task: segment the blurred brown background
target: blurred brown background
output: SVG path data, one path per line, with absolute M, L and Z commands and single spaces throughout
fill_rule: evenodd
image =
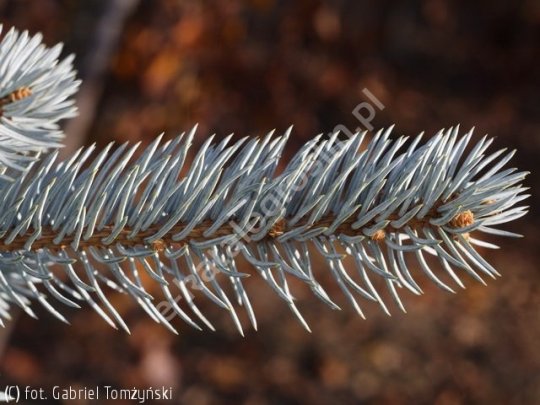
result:
M 163 130 L 169 138 L 199 122 L 197 141 L 200 145 L 209 133 L 262 134 L 274 128 L 281 132 L 294 123 L 294 131 L 287 152 L 290 157 L 306 139 L 342 124 L 351 129 L 360 125 L 351 112 L 359 102 L 368 101 L 362 89 L 367 88 L 386 106 L 372 121 L 376 127 L 396 124 L 396 134 L 434 133 L 438 129 L 460 123 L 464 131 L 476 125 L 475 140 L 487 133 L 497 137 L 495 146 L 519 149 L 513 164 L 531 172 L 526 184 L 538 190 L 540 179 L 537 173 L 540 145 L 540 3 L 536 0 L 500 1 L 309 1 L 259 0 L 243 1 L 117 0 L 0 1 L 0 17 L 5 26 L 44 32 L 46 43 L 66 42 L 66 53 L 76 52 L 79 75 L 89 83 L 81 93 L 82 118 L 67 125 L 70 146 L 97 142 L 100 147 L 112 140 L 149 142 Z M 526 235 L 526 239 L 498 241 L 502 249 L 483 253 L 504 275 L 484 287 L 466 279 L 468 289 L 453 296 L 440 291 L 421 277 L 426 293 L 422 298 L 404 294 L 408 315 L 394 309 L 390 319 L 374 305 L 364 305 L 369 320 L 362 322 L 344 302 L 337 288 L 328 287 L 345 310 L 337 313 L 326 308 L 301 287 L 297 292 L 303 312 L 314 332 L 307 334 L 269 288 L 254 279 L 248 282 L 261 328 L 241 339 L 227 315 L 209 303 L 203 307 L 219 328 L 215 333 L 194 331 L 181 324 L 179 337 L 152 322 L 125 298 L 114 298 L 132 329 L 132 336 L 112 330 L 91 310 L 67 311 L 72 327 L 63 325 L 38 308 L 39 322 L 22 315 L 14 323 L 0 361 L 0 382 L 38 387 L 111 385 L 120 388 L 173 385 L 176 402 L 194 404 L 322 404 L 380 403 L 385 404 L 540 403 L 540 301 L 537 196 L 527 202 L 534 208 L 526 218 L 506 227 Z

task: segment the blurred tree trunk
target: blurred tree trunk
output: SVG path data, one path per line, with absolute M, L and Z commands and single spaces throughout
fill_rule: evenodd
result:
M 140 0 L 93 0 L 95 1 L 82 2 L 79 17 L 82 21 L 74 26 L 75 42 L 71 45 L 82 55 L 79 70 L 83 83 L 77 95 L 77 103 L 79 110 L 79 116 L 69 121 L 66 126 L 66 132 L 65 147 L 62 152 L 63 156 L 68 156 L 85 142 L 89 130 L 93 122 L 98 104 L 102 94 L 104 78 L 112 56 L 116 49 L 126 20 L 136 7 Z M 101 11 L 93 23 L 93 35 L 89 36 L 86 29 L 88 16 L 94 14 L 96 9 Z M 92 38 L 92 42 L 88 45 L 88 38 Z

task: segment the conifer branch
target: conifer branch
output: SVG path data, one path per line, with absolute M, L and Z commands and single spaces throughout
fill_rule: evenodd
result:
M 31 302 L 37 301 L 61 320 L 68 322 L 52 304 L 51 299 L 75 308 L 86 302 L 113 326 L 129 329 L 104 292 L 107 287 L 127 293 L 154 319 L 174 331 L 169 312 L 196 328 L 214 328 L 196 304 L 192 292 L 197 291 L 228 311 L 241 333 L 243 329 L 236 312 L 238 306 L 244 307 L 254 328 L 258 324 L 244 284 L 251 273 L 261 276 L 307 328 L 288 283 L 291 277 L 303 281 L 317 297 L 334 309 L 340 308 L 318 281 L 323 278 L 314 264 L 317 253 L 326 259 L 329 274 L 359 315 L 365 317 L 357 297 L 378 303 L 385 312 L 390 313 L 375 278 L 382 280 L 398 307 L 405 310 L 397 290 L 404 289 L 416 294 L 423 293 L 416 279 L 420 272 L 445 291 L 455 292 L 450 282 L 464 289 L 463 276 L 468 275 L 480 282 L 500 275 L 476 249 L 497 247 L 480 239 L 483 233 L 514 237 L 521 236 L 495 227 L 523 216 L 528 207 L 515 205 L 528 197 L 520 183 L 528 173 L 504 168 L 515 152 L 485 153 L 493 140 L 484 137 L 468 151 L 472 131 L 460 137 L 456 128 L 441 132 L 420 145 L 421 137 L 390 139 L 391 130 L 380 131 L 366 144 L 363 133 L 341 141 L 338 132 L 328 139 L 315 138 L 302 147 L 279 174 L 277 170 L 290 130 L 282 137 L 246 138 L 230 145 L 230 136 L 217 144 L 209 137 L 188 168 L 184 165 L 196 130 L 164 143 L 160 136 L 135 159 L 136 147 L 125 144 L 113 151 L 112 144 L 96 155 L 93 147 L 82 149 L 68 161 L 58 162 L 54 152 L 24 171 L 0 196 L 0 314 L 8 317 L 8 306 L 14 302 L 32 316 Z M 253 267 L 250 273 L 240 273 L 235 262 L 241 256 Z M 428 257 L 436 259 L 437 268 Z
M 235 310 L 243 306 L 254 329 L 258 324 L 243 280 L 253 273 L 264 279 L 308 330 L 288 283 L 291 277 L 303 281 L 317 297 L 334 309 L 340 309 L 318 280 L 323 278 L 313 263 L 322 255 L 331 277 L 360 316 L 365 317 L 357 297 L 374 302 L 390 313 L 379 287 L 382 282 L 399 308 L 405 309 L 398 292 L 400 288 L 421 295 L 416 273 L 422 273 L 444 291 L 454 292 L 452 283 L 464 288 L 462 278 L 465 274 L 480 282 L 500 275 L 475 248 L 497 248 L 480 238 L 483 233 L 514 237 L 521 236 L 496 227 L 525 215 L 527 206 L 515 206 L 528 196 L 520 183 L 528 173 L 504 168 L 515 152 L 501 151 L 485 154 L 492 141 L 485 137 L 469 150 L 472 131 L 459 138 L 457 128 L 441 132 L 421 146 L 419 137 L 390 140 L 390 130 L 381 131 L 367 144 L 362 133 L 341 141 L 338 132 L 328 139 L 316 138 L 305 144 L 280 173 L 277 169 L 290 131 L 281 137 L 246 138 L 229 145 L 230 137 L 216 144 L 210 137 L 187 168 L 185 162 L 196 130 L 164 143 L 160 136 L 135 159 L 136 146 L 108 147 L 96 154 L 93 147 L 81 149 L 69 159 L 59 163 L 57 150 L 37 160 L 41 152 L 62 146 L 58 121 L 76 114 L 72 96 L 79 86 L 72 65 L 72 55 L 59 63 L 61 44 L 49 49 L 41 43 L 41 34 L 33 37 L 12 29 L 0 41 L 0 180 L 0 261 L 0 320 L 9 318 L 10 305 L 15 304 L 33 317 L 32 303 L 37 302 L 62 321 L 68 321 L 52 303 L 75 307 L 87 304 L 112 326 L 129 329 L 109 299 L 111 289 L 126 293 L 154 319 L 173 331 L 172 314 L 194 327 L 215 329 L 194 301 L 196 290 L 229 313 L 241 334 L 244 330 Z M 249 274 L 238 271 L 236 263 L 241 256 L 253 267 Z
M 73 55 L 59 62 L 58 58 L 62 49 L 62 43 L 50 48 L 43 46 L 41 33 L 32 37 L 26 32 L 20 33 L 13 28 L 0 40 L 0 188 L 6 180 L 10 180 L 26 167 L 30 161 L 35 160 L 38 154 L 47 150 L 61 147 L 63 135 L 57 124 L 60 120 L 74 116 L 76 111 L 72 97 L 79 85 L 79 81 L 75 80 L 75 72 L 72 65 Z

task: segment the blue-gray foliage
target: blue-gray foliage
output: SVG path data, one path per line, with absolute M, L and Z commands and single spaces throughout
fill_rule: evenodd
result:
M 306 283 L 314 294 L 333 308 L 339 308 L 318 281 L 313 248 L 326 259 L 331 276 L 359 314 L 364 316 L 356 297 L 378 302 L 385 312 L 390 312 L 371 278 L 381 277 L 398 306 L 404 309 L 397 290 L 404 288 L 417 295 L 422 293 L 415 273 L 422 272 L 443 290 L 454 292 L 445 278 L 464 288 L 461 277 L 467 274 L 479 281 L 499 274 L 476 250 L 475 246 L 494 247 L 476 238 L 483 233 L 516 236 L 495 226 L 525 215 L 527 207 L 514 207 L 526 197 L 521 183 L 526 173 L 503 168 L 514 152 L 485 153 L 492 140 L 483 137 L 469 152 L 465 152 L 473 131 L 459 138 L 457 128 L 441 132 L 422 145 L 418 136 L 406 147 L 407 138 L 389 139 L 390 130 L 380 132 L 363 148 L 364 133 L 339 142 L 337 134 L 327 139 L 316 138 L 304 145 L 279 174 L 275 173 L 288 137 L 245 138 L 229 145 L 230 137 L 216 144 L 209 138 L 188 165 L 187 158 L 195 130 L 167 142 L 156 139 L 139 157 L 134 157 L 138 145 L 106 149 L 95 155 L 93 147 L 82 149 L 68 161 L 58 163 L 55 152 L 35 164 L 6 189 L 0 199 L 3 274 L 0 280 L 3 301 L 17 303 L 32 315 L 28 302 L 37 300 L 59 318 L 65 320 L 38 287 L 63 304 L 74 306 L 85 300 L 109 322 L 128 329 L 107 298 L 104 287 L 124 291 L 134 298 L 153 318 L 172 328 L 158 303 L 164 299 L 179 316 L 197 328 L 197 324 L 178 303 L 177 294 L 184 294 L 183 301 L 204 324 L 211 325 L 194 303 L 188 289 L 196 289 L 230 313 L 240 329 L 233 301 L 245 306 L 255 327 L 255 317 L 244 285 L 247 274 L 238 271 L 235 258 L 240 254 L 302 320 L 287 281 L 292 276 Z M 163 298 L 152 297 L 141 279 L 141 271 L 160 287 Z M 470 222 L 459 227 L 452 224 L 465 211 Z M 439 266 L 428 265 L 425 255 L 436 257 Z M 227 295 L 223 283 L 230 283 L 235 301 Z M 409 259 L 416 259 L 417 265 L 411 267 Z M 53 270 L 66 274 L 61 278 Z
M 73 55 L 59 61 L 58 59 L 62 50 L 62 43 L 48 49 L 43 43 L 41 34 L 30 36 L 27 31 L 20 33 L 12 28 L 0 41 L 0 179 L 9 179 L 25 168 L 29 161 L 34 160 L 39 152 L 43 152 L 49 149 L 61 147 L 63 134 L 58 125 L 58 120 L 75 116 L 76 110 L 72 96 L 77 90 L 79 83 L 76 79 L 72 65 Z
M 96 151 L 94 146 L 81 149 L 68 160 L 59 162 L 57 150 L 27 164 L 26 171 L 19 164 L 25 156 L 18 148 L 31 152 L 56 145 L 59 135 L 55 121 L 74 113 L 72 102 L 68 97 L 77 86 L 69 60 L 57 65 L 58 52 L 39 46 L 39 39 L 11 33 L 0 43 L 0 53 L 12 56 L 0 60 L 0 88 L 4 96 L 24 86 L 34 89 L 31 96 L 7 105 L 2 121 L 0 145 L 3 167 L 21 169 L 11 182 L 3 183 L 0 204 L 0 317 L 9 318 L 10 305 L 15 304 L 33 317 L 32 303 L 38 302 L 60 320 L 67 322 L 56 304 L 77 307 L 87 303 L 112 326 L 129 329 L 109 298 L 115 290 L 126 293 L 154 319 L 175 332 L 172 317 L 179 317 L 194 328 L 215 328 L 196 303 L 203 297 L 228 311 L 241 334 L 243 329 L 237 310 L 243 306 L 253 327 L 258 327 L 246 284 L 250 275 L 259 275 L 309 330 L 289 285 L 291 277 L 304 282 L 314 295 L 334 309 L 341 308 L 323 285 L 333 281 L 360 316 L 365 317 L 358 298 L 377 303 L 385 313 L 390 313 L 387 295 L 404 311 L 400 291 L 423 294 L 417 277 L 421 274 L 442 289 L 453 293 L 455 286 L 465 288 L 464 275 L 483 283 L 486 278 L 500 275 L 476 249 L 497 247 L 481 239 L 483 234 L 519 237 L 497 226 L 525 215 L 527 206 L 515 206 L 527 197 L 520 183 L 527 173 L 505 167 L 514 152 L 487 152 L 492 140 L 484 137 L 471 146 L 473 131 L 460 136 L 458 127 L 440 132 L 422 144 L 421 137 L 390 139 L 391 129 L 380 131 L 369 139 L 364 132 L 343 140 L 339 133 L 310 140 L 287 162 L 281 158 L 291 130 L 281 136 L 215 141 L 210 137 L 190 159 L 196 129 L 166 142 L 159 137 L 141 152 L 127 144 Z M 236 267 L 239 257 L 248 262 L 252 270 Z M 323 257 L 326 267 L 316 263 Z

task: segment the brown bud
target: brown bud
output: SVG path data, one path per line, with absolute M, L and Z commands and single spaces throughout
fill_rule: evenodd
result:
M 371 239 L 377 242 L 380 242 L 384 240 L 386 235 L 385 231 L 382 229 L 378 229 L 371 237 Z
M 457 215 L 450 221 L 450 225 L 455 228 L 461 228 L 469 226 L 473 224 L 474 222 L 474 217 L 473 213 L 469 210 L 467 210 Z

